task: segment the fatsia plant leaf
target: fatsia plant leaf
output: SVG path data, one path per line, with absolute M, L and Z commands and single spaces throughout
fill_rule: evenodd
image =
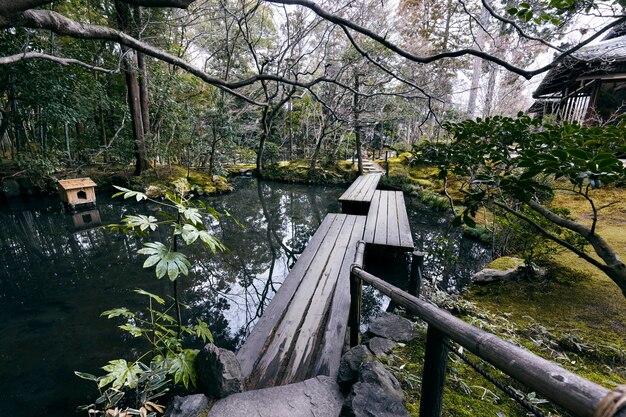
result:
M 144 268 L 148 268 L 156 265 L 155 271 L 157 278 L 161 278 L 167 274 L 169 279 L 173 281 L 182 273 L 184 275 L 188 275 L 188 270 L 191 265 L 188 259 L 183 253 L 171 251 L 161 242 L 150 242 L 144 244 L 144 247 L 137 252 L 149 256 L 144 263 Z
M 141 192 L 137 191 L 130 190 L 123 187 L 115 186 L 113 187 L 115 188 L 121 191 L 121 192 L 114 194 L 113 197 L 117 197 L 118 196 L 123 195 L 124 199 L 133 198 L 135 198 L 138 202 L 143 200 L 147 200 L 148 199 L 147 195 Z
M 105 316 L 110 319 L 111 318 L 122 316 L 124 317 L 133 318 L 135 317 L 135 313 L 131 312 L 131 311 L 124 307 L 120 307 L 122 308 L 118 308 L 112 309 L 102 312 L 100 316 Z
M 141 373 L 140 367 L 135 363 L 130 364 L 124 359 L 111 360 L 107 365 L 101 368 L 108 373 L 101 378 L 98 385 L 101 388 L 109 384 L 118 389 L 124 386 L 131 388 L 137 388 L 138 375 Z
M 194 387 L 196 383 L 197 376 L 195 371 L 194 362 L 199 350 L 191 349 L 186 349 L 176 354 L 168 355 L 168 361 L 170 364 L 169 373 L 173 374 L 175 384 L 182 383 L 185 388 Z

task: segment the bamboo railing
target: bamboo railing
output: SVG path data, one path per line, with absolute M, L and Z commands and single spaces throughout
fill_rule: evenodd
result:
M 509 342 L 465 322 L 442 309 L 402 290 L 363 270 L 364 242 L 360 242 L 351 272 L 350 345 L 354 346 L 358 343 L 361 312 L 361 298 L 363 281 L 389 297 L 396 303 L 428 323 L 423 372 L 420 406 L 420 417 L 440 417 L 443 399 L 443 390 L 448 353 L 446 345 L 448 339 L 457 343 L 506 374 L 538 393 L 554 404 L 559 406 L 578 417 L 626 417 L 626 408 L 612 410 L 610 403 L 617 404 L 621 401 L 626 402 L 626 395 L 617 390 L 611 391 Z M 411 274 L 410 287 L 419 288 L 419 283 L 412 282 L 421 274 L 417 271 Z M 414 262 L 420 257 L 418 252 L 414 257 Z

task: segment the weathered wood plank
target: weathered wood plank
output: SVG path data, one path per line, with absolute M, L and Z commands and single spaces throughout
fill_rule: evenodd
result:
M 354 196 L 353 194 L 360 189 L 362 181 L 364 181 L 366 177 L 364 176 L 359 176 L 348 188 L 339 198 L 339 202 L 346 201 L 352 201 Z
M 362 238 L 366 220 L 366 216 L 357 216 L 354 225 L 348 246 L 343 259 L 339 276 L 333 297 L 330 313 L 325 328 L 322 347 L 312 368 L 312 375 L 327 375 L 335 379 L 337 376 L 343 347 L 346 335 L 350 304 L 350 269 L 355 260 L 358 243 Z
M 369 202 L 372 198 L 382 174 L 369 174 L 365 175 L 359 176 L 343 194 L 339 198 L 340 202 L 356 201 L 361 202 Z
M 321 243 L 320 248 L 316 255 L 315 260 L 305 272 L 300 284 L 290 302 L 272 337 L 255 367 L 254 372 L 249 382 L 258 388 L 274 386 L 280 379 L 285 370 L 291 345 L 303 321 L 311 300 L 311 296 L 315 291 L 333 250 L 340 231 L 347 216 L 342 214 L 336 214 L 337 219 L 332 225 L 325 238 Z
M 399 218 L 398 207 L 397 202 L 398 192 L 394 191 L 388 191 L 387 229 L 386 245 L 397 247 L 402 246 L 400 245 L 399 226 Z M 402 197 L 400 193 L 400 198 Z
M 340 275 L 343 259 L 347 251 L 354 225 L 357 216 L 349 216 L 344 223 L 329 259 L 316 289 L 312 296 L 312 300 L 301 325 L 294 345 L 292 349 L 286 374 L 281 383 L 288 383 L 298 382 L 316 375 L 311 375 L 311 366 L 324 343 L 323 336 L 324 336 L 329 313 L 338 280 Z
M 374 244 L 381 245 L 386 245 L 387 241 L 387 225 L 388 217 L 387 219 L 388 201 L 388 192 L 378 191 L 376 192 L 380 194 L 380 198 L 378 210 L 379 214 L 377 217 L 376 228 L 374 238 Z
M 399 194 L 399 198 L 397 198 L 398 222 L 400 239 L 400 246 L 413 249 L 414 245 L 406 207 L 404 197 L 402 192 L 398 192 Z
M 284 314 L 303 277 L 319 250 L 321 244 L 334 222 L 338 220 L 337 215 L 328 214 L 312 238 L 287 277 L 257 323 L 245 342 L 238 351 L 237 356 L 240 363 L 243 376 L 247 378 L 252 371 L 268 339 L 272 336 L 272 332 Z
M 352 198 L 353 200 L 358 201 L 368 201 L 365 198 L 368 190 L 371 186 L 373 177 L 369 175 L 362 176 L 363 180 L 361 182 L 358 190 Z
M 364 201 L 371 201 L 377 188 L 379 182 L 383 175 L 379 174 L 369 174 L 368 176 L 372 177 L 372 179 L 368 189 L 366 193 L 363 197 Z
M 376 228 L 380 198 L 380 193 L 376 192 L 373 197 L 370 206 L 367 216 L 367 219 L 364 233 L 362 238 L 368 243 L 374 243 L 374 236 Z

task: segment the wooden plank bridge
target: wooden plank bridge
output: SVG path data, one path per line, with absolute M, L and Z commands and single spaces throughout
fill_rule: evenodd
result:
M 379 173 L 359 177 L 341 197 L 343 214 L 328 214 L 314 235 L 237 355 L 248 390 L 287 385 L 323 375 L 336 379 L 348 328 L 351 347 L 359 342 L 362 284 L 367 283 L 428 324 L 421 389 L 420 417 L 440 417 L 443 398 L 443 390 L 450 343 L 454 342 L 574 415 L 582 417 L 626 417 L 626 386 L 611 391 L 487 332 L 462 321 L 444 310 L 419 298 L 419 288 L 421 253 L 413 252 L 413 262 L 408 293 L 365 271 L 363 265 L 364 252 L 373 249 L 379 256 L 381 251 L 396 254 L 400 251 L 412 251 L 413 243 L 402 192 L 378 191 Z M 312 415 L 312 410 L 289 410 L 295 416 Z
M 328 214 L 312 238 L 237 355 L 249 390 L 299 382 L 320 375 L 336 378 L 347 330 L 350 301 L 350 270 L 354 260 L 358 241 L 362 240 L 380 246 L 409 251 L 414 248 L 402 193 L 376 190 L 381 174 L 361 175 L 339 199 L 342 204 L 342 214 Z

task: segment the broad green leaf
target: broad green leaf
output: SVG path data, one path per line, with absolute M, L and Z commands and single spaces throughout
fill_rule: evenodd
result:
M 126 324 L 124 325 L 120 325 L 119 328 L 126 331 L 135 337 L 140 337 L 143 333 L 144 329 L 141 328 L 135 325 L 130 324 Z
M 87 373 L 78 371 L 74 371 L 75 375 L 83 379 L 89 380 L 92 381 L 97 381 L 97 377 L 94 375 Z
M 198 320 L 197 324 L 193 327 L 194 333 L 204 341 L 202 342 L 206 342 L 207 340 L 213 344 L 214 340 L 212 333 L 205 322 Z
M 191 349 L 186 349 L 176 355 L 168 356 L 168 361 L 170 364 L 169 373 L 173 374 L 175 384 L 182 383 L 185 388 L 195 387 L 196 383 L 196 375 L 194 363 L 196 357 L 199 351 Z
M 202 223 L 202 217 L 199 210 L 196 208 L 190 207 L 186 207 L 182 205 L 178 205 L 177 207 L 180 213 L 185 219 L 189 221 L 193 224 L 198 224 Z
M 154 216 L 138 215 L 130 215 L 122 219 L 122 222 L 132 228 L 138 227 L 143 231 L 149 229 L 153 232 L 158 227 L 157 220 Z
M 137 364 L 129 364 L 125 359 L 118 359 L 107 362 L 109 363 L 101 368 L 108 373 L 100 379 L 98 386 L 101 388 L 109 384 L 118 389 L 124 386 L 131 388 L 136 388 L 137 385 L 138 375 L 142 371 Z
M 125 317 L 134 318 L 135 314 L 126 308 L 124 307 L 120 307 L 122 308 L 117 308 L 108 310 L 101 313 L 100 316 L 105 316 L 110 319 L 111 318 L 121 316 Z
M 182 228 L 181 235 L 186 244 L 190 245 L 191 244 L 195 242 L 199 236 L 199 232 L 197 228 L 193 225 L 189 224 L 185 224 Z
M 162 298 L 156 295 L 142 289 L 135 289 L 134 291 L 139 294 L 148 296 L 157 302 L 162 305 L 165 304 L 165 300 Z
M 121 193 L 117 193 L 113 195 L 115 196 L 113 197 L 118 196 L 123 194 L 124 198 L 124 199 L 133 198 L 133 197 L 138 201 L 147 200 L 148 198 L 144 193 L 127 189 L 123 187 L 115 186 L 113 187 L 121 191 Z

